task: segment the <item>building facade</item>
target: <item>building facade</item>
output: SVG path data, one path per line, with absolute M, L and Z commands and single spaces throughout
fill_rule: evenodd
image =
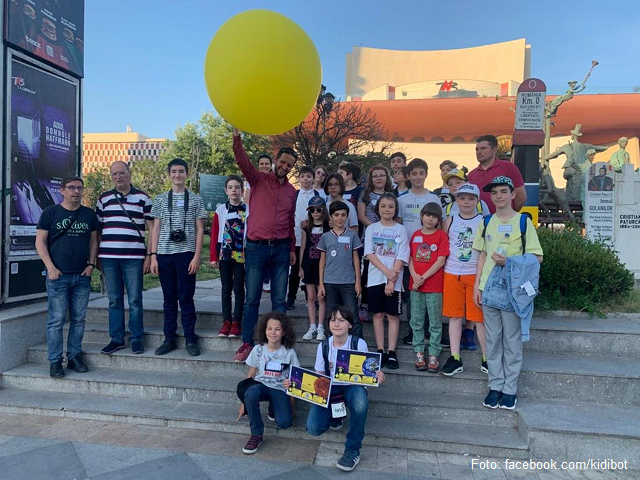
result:
M 83 134 L 82 157 L 82 171 L 83 175 L 91 172 L 108 169 L 114 161 L 121 160 L 131 165 L 137 161 L 145 159 L 159 160 L 161 151 L 167 148 L 167 138 L 150 138 L 132 131 L 131 127 L 127 127 L 127 131 L 120 133 L 87 133 Z

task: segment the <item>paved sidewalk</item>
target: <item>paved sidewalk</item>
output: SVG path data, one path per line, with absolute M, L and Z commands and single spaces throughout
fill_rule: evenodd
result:
M 136 480 L 170 480 L 181 478 L 189 480 L 230 479 L 300 479 L 309 480 L 338 478 L 363 479 L 416 479 L 420 478 L 465 479 L 594 479 L 598 480 L 638 478 L 638 472 L 580 471 L 544 471 L 535 473 L 503 470 L 471 469 L 472 456 L 424 452 L 402 449 L 365 446 L 362 451 L 360 465 L 350 474 L 338 471 L 335 464 L 343 449 L 343 445 L 314 439 L 306 440 L 266 437 L 257 454 L 250 456 L 244 455 L 241 450 L 248 437 L 244 435 L 143 425 L 30 415 L 0 414 L 0 477 L 4 480 L 81 480 L 85 479 Z M 501 460 L 483 458 L 482 460 L 501 462 Z

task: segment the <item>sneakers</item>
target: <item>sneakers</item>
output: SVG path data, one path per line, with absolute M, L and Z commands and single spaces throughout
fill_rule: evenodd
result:
M 502 396 L 499 403 L 499 409 L 513 410 L 516 408 L 517 400 L 516 395 L 502 394 Z
M 165 355 L 174 350 L 178 348 L 175 342 L 163 342 L 161 346 L 158 347 L 155 351 L 155 355 Z
M 144 353 L 144 349 L 143 342 L 139 340 L 131 341 L 131 345 L 132 353 L 137 355 L 140 354 Z
M 382 368 L 387 367 L 388 355 L 381 349 L 376 352 L 381 354 L 381 361 L 380 368 Z
M 303 340 L 307 340 L 308 341 L 312 340 L 316 340 L 318 332 L 316 327 L 314 323 L 314 326 L 310 326 L 308 331 L 302 336 Z
M 394 370 L 399 368 L 399 365 L 396 353 L 395 351 L 389 350 L 388 354 L 387 355 L 386 368 Z
M 218 337 L 228 337 L 230 333 L 231 329 L 231 321 L 227 320 L 225 320 L 222 325 L 218 332 Z
M 67 368 L 73 370 L 77 373 L 85 373 L 89 371 L 88 367 L 83 358 L 82 353 L 80 353 L 71 359 L 67 359 Z
M 263 437 L 261 436 L 256 436 L 252 435 L 249 440 L 245 445 L 243 448 L 243 453 L 248 454 L 253 454 L 257 452 L 259 446 L 261 445 Z
M 442 349 L 446 350 L 450 350 L 450 341 L 448 337 L 446 338 L 443 337 L 441 340 L 441 345 Z
M 125 348 L 125 343 L 119 343 L 112 340 L 108 345 L 103 348 L 102 347 L 101 353 L 107 355 L 109 355 L 117 351 Z
M 410 329 L 408 334 L 407 335 L 403 337 L 403 344 L 408 345 L 412 345 L 413 341 L 413 331 Z
M 482 405 L 488 408 L 494 409 L 498 408 L 498 406 L 502 397 L 502 393 L 496 390 L 490 390 L 488 394 L 485 398 Z
M 60 378 L 65 377 L 65 374 L 62 366 L 62 362 L 61 360 L 50 364 L 50 377 L 55 378 Z
M 345 451 L 341 458 L 339 460 L 336 465 L 338 469 L 348 472 L 350 472 L 354 470 L 358 464 L 360 459 L 358 453 L 353 453 Z
M 488 365 L 486 361 L 484 359 L 481 364 L 481 368 L 480 369 L 482 373 L 488 374 Z
M 228 336 L 230 338 L 236 338 L 240 336 L 241 334 L 241 326 L 240 321 L 236 320 L 234 320 L 231 324 L 231 328 L 229 333 Z
M 428 360 L 427 371 L 431 373 L 438 373 L 440 365 L 437 356 L 433 355 L 429 355 Z
M 251 352 L 253 348 L 249 343 L 243 343 L 236 353 L 233 360 L 237 363 L 244 363 L 248 357 Z
M 462 349 L 470 351 L 477 351 L 477 346 L 474 340 L 474 330 L 472 329 L 465 328 L 462 333 L 461 346 Z
M 416 370 L 421 371 L 425 371 L 427 370 L 427 366 L 425 360 L 424 353 L 420 352 L 416 353 L 416 359 L 415 366 Z
M 286 300 L 286 308 L 287 310 L 291 310 L 294 308 L 295 304 L 295 298 L 292 299 L 290 298 Z
M 330 424 L 330 429 L 333 430 L 341 430 L 343 427 L 343 419 L 341 418 L 339 419 L 331 419 Z
M 446 376 L 452 376 L 459 373 L 462 373 L 464 370 L 463 364 L 461 360 L 457 360 L 452 355 L 447 361 L 442 369 L 440 373 Z
M 321 341 L 325 340 L 326 337 L 324 329 L 322 326 L 318 326 L 316 340 Z
M 186 345 L 186 349 L 187 353 L 191 356 L 199 356 L 201 352 L 200 351 L 199 347 L 194 343 L 187 343 Z
M 359 307 L 358 312 L 358 316 L 362 323 L 368 321 L 368 314 L 369 316 L 368 310 L 368 306 L 367 306 L 363 304 Z

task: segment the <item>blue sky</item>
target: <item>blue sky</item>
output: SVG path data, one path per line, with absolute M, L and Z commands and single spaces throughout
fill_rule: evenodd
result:
M 176 125 L 198 120 L 203 111 L 212 110 L 203 82 L 203 65 L 206 49 L 217 28 L 235 14 L 253 8 L 266 8 L 280 12 L 298 23 L 311 36 L 319 51 L 323 68 L 323 83 L 338 97 L 344 93 L 345 54 L 355 46 L 408 50 L 432 50 L 462 48 L 522 38 L 532 45 L 532 76 L 544 79 L 551 94 L 563 92 L 569 79 L 582 80 L 593 58 L 599 61 L 584 93 L 612 93 L 631 92 L 634 85 L 640 85 L 640 36 L 638 32 L 640 17 L 637 2 L 626 0 L 615 2 L 518 1 L 416 0 L 351 0 L 316 2 L 304 0 L 275 1 L 161 0 L 86 0 L 85 15 L 85 49 L 84 132 L 124 131 L 127 124 L 147 136 L 173 138 Z

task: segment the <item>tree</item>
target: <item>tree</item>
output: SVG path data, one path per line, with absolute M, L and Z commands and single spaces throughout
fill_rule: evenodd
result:
M 97 170 L 84 175 L 83 179 L 84 183 L 84 190 L 83 203 L 90 208 L 95 208 L 99 197 L 102 192 L 112 189 L 113 185 L 110 176 L 109 169 L 103 169 L 101 170 Z
M 171 183 L 167 173 L 167 164 L 161 161 L 149 159 L 135 161 L 130 167 L 132 176 L 131 181 L 133 185 L 147 193 L 152 199 L 160 193 L 168 191 L 171 187 Z
M 289 131 L 274 137 L 273 141 L 278 146 L 292 146 L 299 154 L 296 167 L 323 165 L 331 171 L 335 171 L 341 161 L 356 161 L 364 171 L 375 163 L 386 162 L 386 154 L 392 146 L 391 142 L 387 141 L 389 137 L 373 112 L 362 103 L 334 101 L 328 107 L 327 103 L 319 101 L 314 109 L 304 122 Z

